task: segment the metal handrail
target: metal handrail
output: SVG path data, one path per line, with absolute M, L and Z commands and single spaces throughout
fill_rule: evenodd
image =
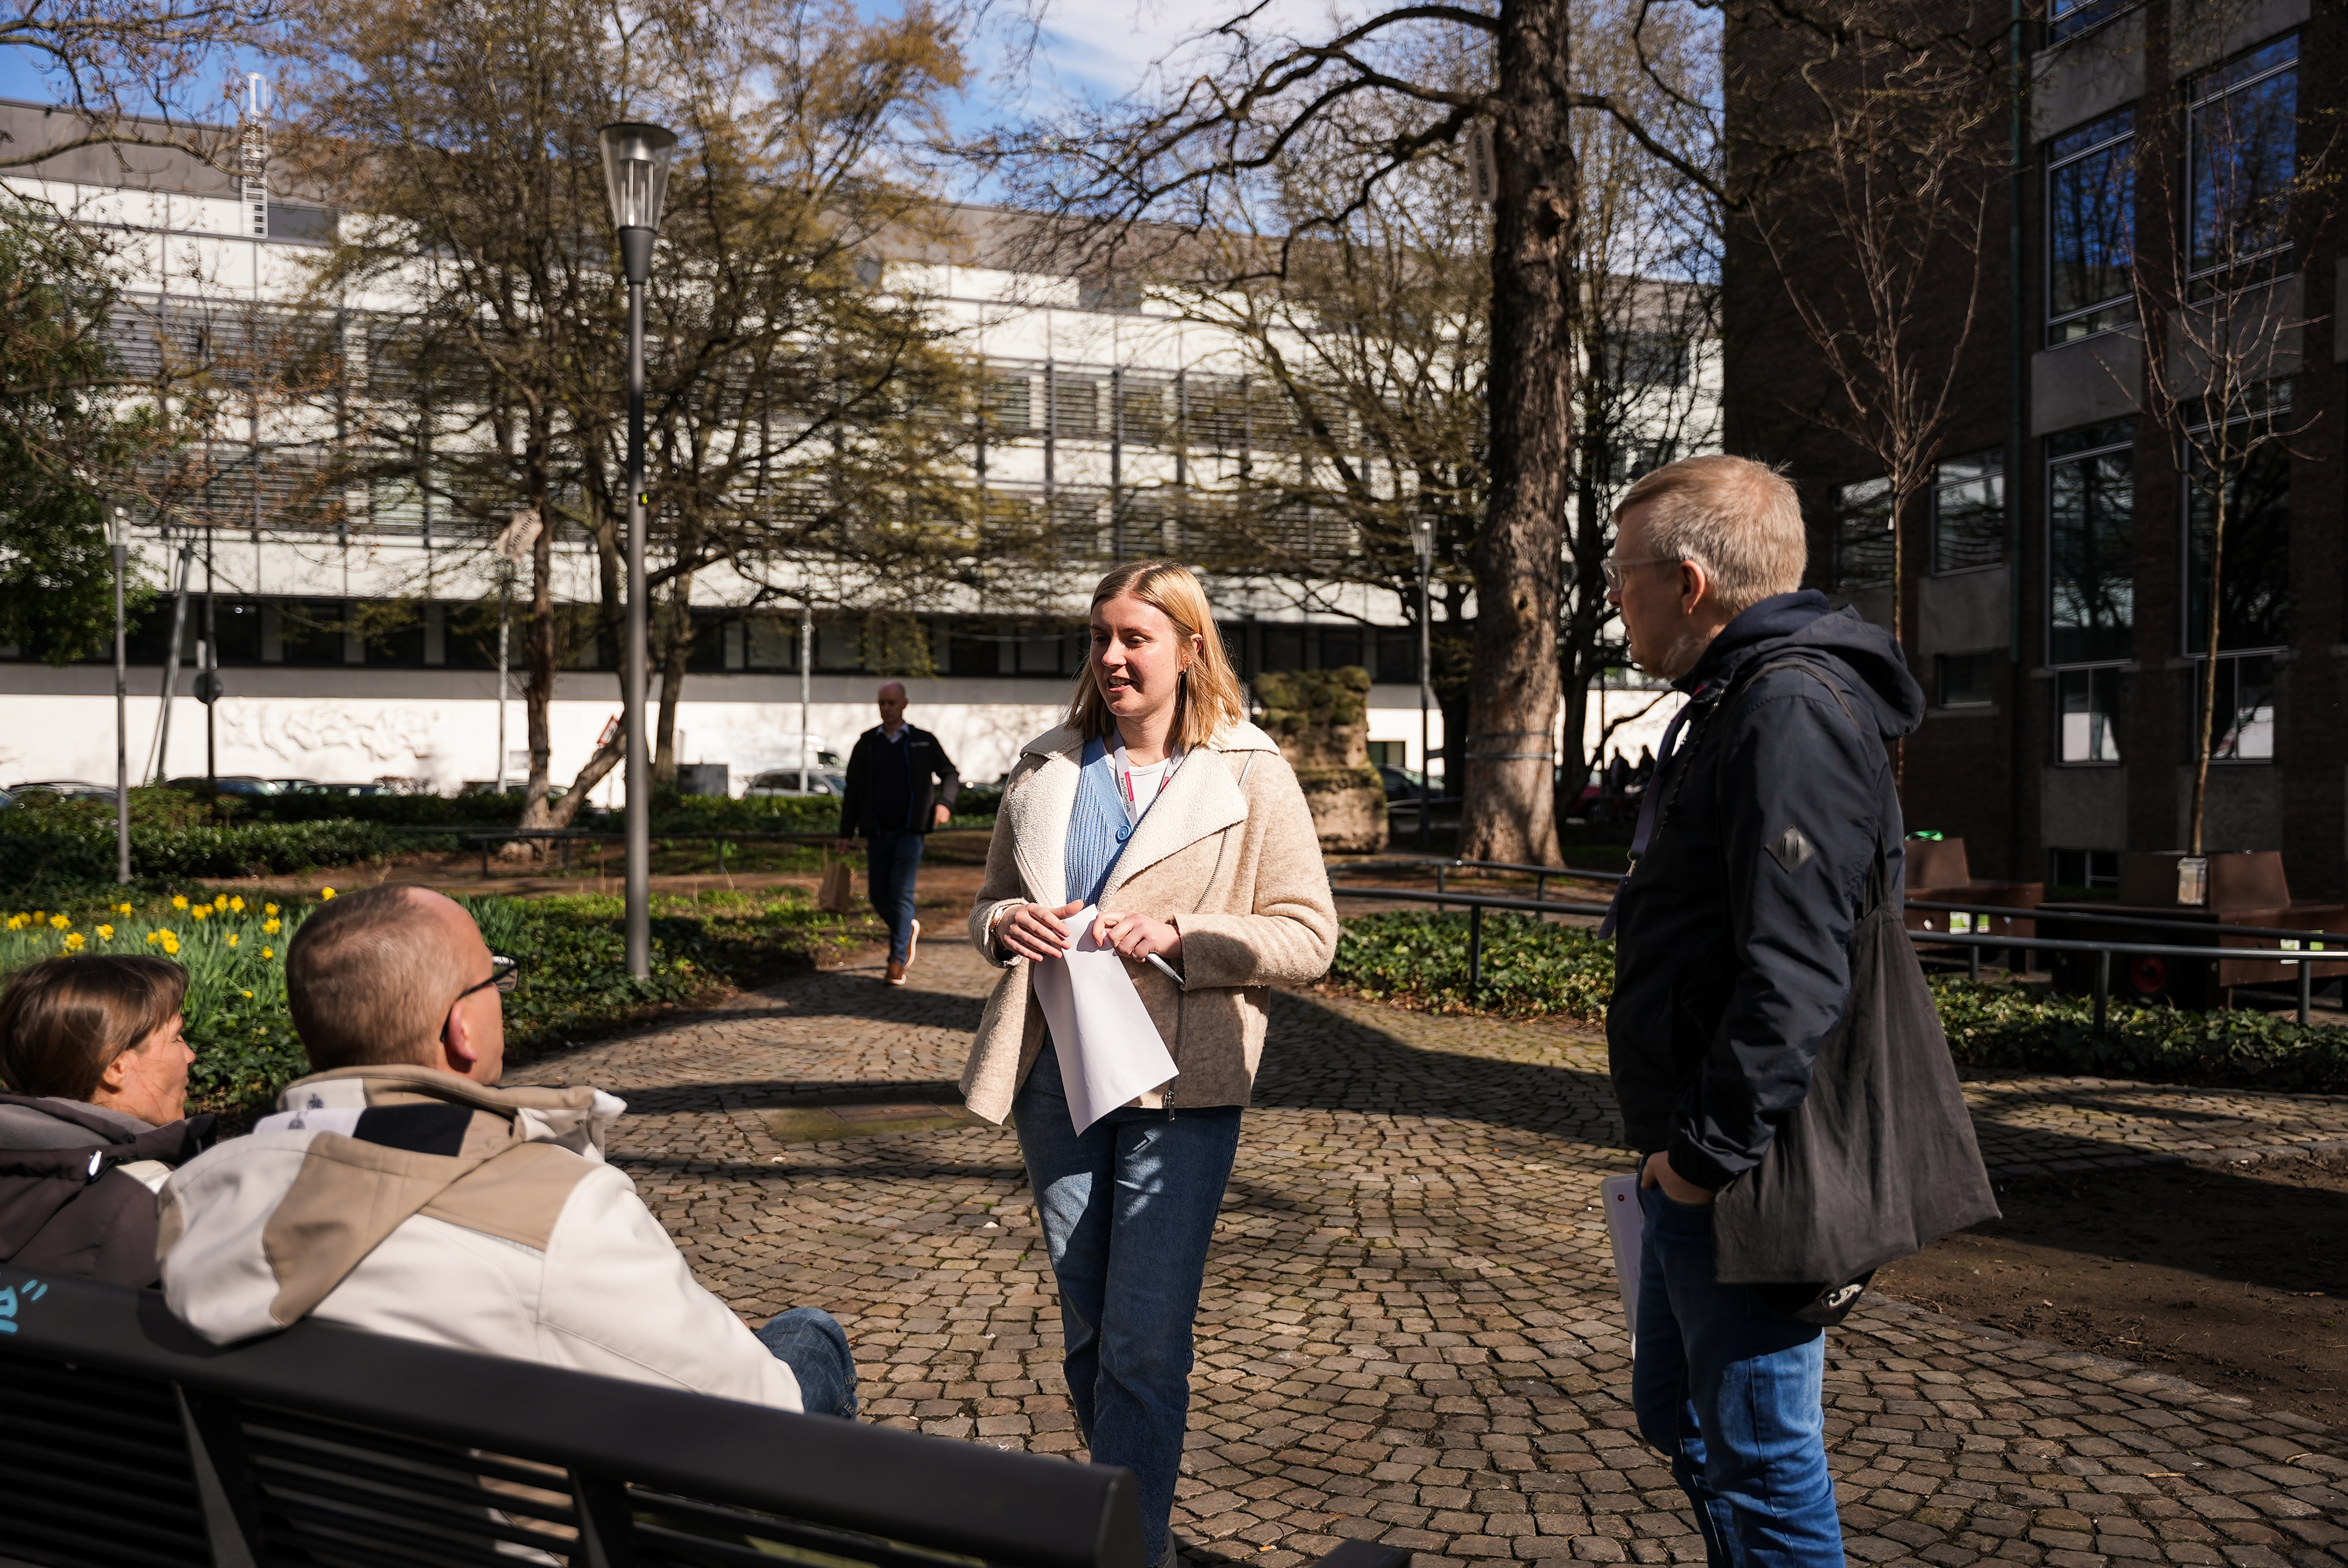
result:
M 2225 936 L 2260 936 L 2318 941 L 2332 940 L 2348 950 L 2348 932 L 2226 925 L 2139 916 L 2108 915 L 2072 910 L 2047 910 L 2042 906 L 1981 905 L 1909 899 L 1907 908 L 1934 911 L 1987 913 L 2012 918 L 2124 925 L 2160 929 L 2220 933 Z
M 2306 1026 L 2312 1020 L 2312 963 L 2348 961 L 2348 948 L 2332 950 L 2271 948 L 2231 948 L 2167 944 L 2102 942 L 1968 933 L 1910 930 L 1905 933 L 1915 946 L 1962 946 L 1970 948 L 1970 978 L 1979 979 L 1981 948 L 1987 947 L 2034 951 L 2096 953 L 2098 958 L 2095 996 L 2096 1029 L 2104 1030 L 2107 1018 L 2111 957 L 2115 955 L 2290 963 L 2298 965 L 2298 1022 Z M 1333 897 L 1464 906 L 1469 917 L 1468 994 L 1479 989 L 1484 911 L 1492 908 L 1518 912 L 1604 915 L 1608 906 L 1388 887 L 1340 886 L 1332 883 Z M 1998 913 L 2013 914 L 2009 907 L 1983 907 Z M 2192 927 L 2198 930 L 2238 930 L 2234 927 Z

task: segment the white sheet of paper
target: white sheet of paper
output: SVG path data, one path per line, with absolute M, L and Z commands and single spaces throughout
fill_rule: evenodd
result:
M 1640 1200 L 1639 1176 L 1635 1173 L 1604 1178 L 1601 1189 L 1618 1277 L 1618 1289 L 1624 1313 L 1626 1333 L 1635 1359 L 1637 1310 L 1643 1225 L 1643 1209 Z
M 1108 1112 L 1177 1077 L 1177 1068 L 1118 955 L 1094 938 L 1095 907 L 1087 906 L 1070 920 L 1077 940 L 1062 958 L 1035 964 L 1032 982 L 1056 1050 L 1074 1128 L 1079 1134 Z

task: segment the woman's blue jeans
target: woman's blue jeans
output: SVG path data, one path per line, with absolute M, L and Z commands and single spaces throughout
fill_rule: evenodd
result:
M 1844 1568 L 1842 1537 L 1823 1440 L 1824 1331 L 1765 1306 L 1746 1286 L 1715 1283 L 1711 1209 L 1675 1203 L 1653 1186 L 1642 1192 L 1644 1213 L 1632 1393 L 1638 1426 L 1648 1441 L 1671 1458 L 1673 1475 L 1693 1503 L 1712 1568 Z
M 778 1315 L 755 1332 L 770 1352 L 790 1368 L 798 1384 L 805 1413 L 854 1419 L 858 1411 L 857 1378 L 853 1358 L 844 1330 L 829 1313 L 811 1307 L 797 1307 Z
M 1065 1374 L 1074 1410 L 1095 1462 L 1130 1468 L 1139 1480 L 1147 1563 L 1156 1563 L 1164 1552 L 1186 1431 L 1195 1319 L 1209 1246 L 1240 1136 L 1242 1111 L 1235 1106 L 1160 1111 L 1120 1107 L 1079 1134 L 1073 1131 L 1056 1051 L 1047 1044 L 1014 1101 L 1014 1116 L 1061 1298 Z

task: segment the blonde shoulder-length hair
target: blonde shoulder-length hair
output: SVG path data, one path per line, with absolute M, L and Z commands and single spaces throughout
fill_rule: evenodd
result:
M 1245 700 L 1202 587 L 1193 571 L 1173 561 L 1151 560 L 1119 565 L 1101 579 L 1091 599 L 1092 609 L 1118 597 L 1132 597 L 1162 611 L 1184 638 L 1196 638 L 1198 651 L 1184 673 L 1179 693 L 1173 739 L 1185 750 L 1208 744 L 1219 733 L 1245 720 Z M 1065 723 L 1086 740 L 1109 733 L 1115 723 L 1088 652 L 1073 689 Z

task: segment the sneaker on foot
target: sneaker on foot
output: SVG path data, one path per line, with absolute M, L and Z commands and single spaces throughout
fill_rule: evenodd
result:
M 921 922 L 914 918 L 911 923 L 911 933 L 908 945 L 908 949 L 904 961 L 904 965 L 908 969 L 914 959 L 921 931 Z
M 902 986 L 906 984 L 905 963 L 895 959 L 890 959 L 887 964 L 885 977 L 886 983 L 891 986 Z

